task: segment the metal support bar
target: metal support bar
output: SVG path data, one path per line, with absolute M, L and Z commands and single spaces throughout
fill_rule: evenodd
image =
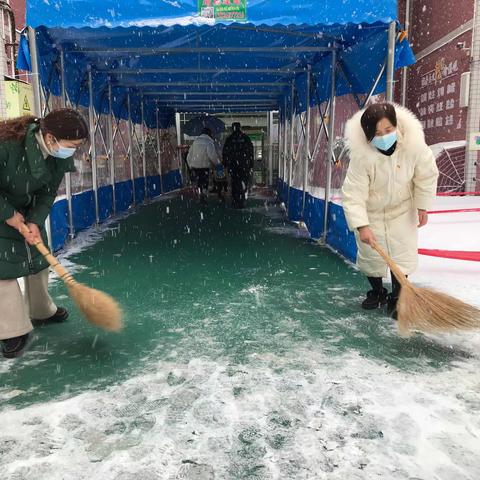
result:
M 230 96 L 236 98 L 240 96 L 261 96 L 270 97 L 279 95 L 279 91 L 256 91 L 252 92 L 240 91 L 212 91 L 210 88 L 209 91 L 202 92 L 174 91 L 145 91 L 141 93 L 145 96 L 179 96 L 183 97 L 190 96 L 202 96 L 213 97 Z
M 159 100 L 159 103 L 164 104 L 201 104 L 199 105 L 208 104 L 206 105 L 215 104 L 228 104 L 239 105 L 248 104 L 273 105 L 277 105 L 277 100 L 271 99 L 266 100 L 256 99 L 240 99 L 242 98 L 235 99 L 214 99 L 213 100 L 207 99 L 171 99 Z
M 34 94 L 34 101 L 35 115 L 41 115 L 42 109 L 41 103 L 42 95 L 39 72 L 38 61 L 38 57 L 36 37 L 36 33 L 34 28 L 28 26 L 28 38 L 29 46 L 31 54 L 31 59 L 32 71 L 30 77 L 32 83 Z
M 104 53 L 109 55 L 118 54 L 153 56 L 164 54 L 172 55 L 176 54 L 197 53 L 202 54 L 245 53 L 297 53 L 306 52 L 310 53 L 329 52 L 336 50 L 332 47 L 327 47 L 304 45 L 305 46 L 281 47 L 185 47 L 176 47 L 172 48 L 166 47 L 143 47 L 133 48 L 131 47 L 106 49 L 102 47 L 93 48 L 91 47 L 83 47 L 73 48 L 68 51 L 72 52 L 93 53 L 100 54 Z
M 312 155 L 312 159 L 315 159 L 320 146 L 320 142 L 322 137 L 322 131 L 323 131 L 328 142 L 329 138 L 329 134 L 325 122 L 325 115 L 328 110 L 329 112 L 330 104 L 330 99 L 329 99 L 326 106 L 325 112 L 322 112 L 320 102 L 318 105 L 319 110 L 321 119 L 321 124 L 318 131 L 313 152 Z M 336 161 L 334 152 L 332 152 L 334 156 L 335 161 Z
M 359 109 L 361 109 L 362 102 L 360 100 L 358 96 L 354 90 L 353 86 L 348 76 L 343 63 L 342 61 L 338 62 L 338 68 L 340 72 L 346 81 L 349 85 L 350 89 Z
M 179 87 L 183 86 L 194 87 L 231 87 L 238 90 L 239 87 L 245 88 L 246 87 L 279 87 L 280 89 L 291 84 L 287 82 L 220 82 L 212 81 L 184 82 L 178 81 L 176 82 L 140 82 L 136 83 L 132 82 L 122 82 L 116 83 L 116 87 L 128 87 L 132 88 L 151 87 Z
M 97 168 L 96 141 L 96 132 L 95 113 L 93 89 L 93 79 L 91 65 L 88 68 L 89 100 L 89 122 L 91 149 L 91 156 L 92 178 L 94 196 L 96 224 L 99 224 L 100 220 L 99 215 L 98 187 Z
M 288 180 L 286 176 L 286 170 L 288 158 L 288 129 L 287 106 L 287 98 L 285 95 L 284 104 L 284 119 L 283 148 L 283 157 L 282 176 L 284 181 Z
M 403 67 L 402 72 L 402 94 L 401 98 L 402 106 L 406 105 L 407 92 L 408 76 L 408 67 Z M 405 19 L 404 28 L 408 35 L 408 33 L 410 26 L 410 10 L 411 0 L 406 0 L 405 9 Z
M 110 181 L 112 186 L 113 200 L 112 210 L 114 215 L 116 214 L 116 178 L 115 163 L 114 140 L 114 132 L 113 123 L 114 119 L 113 108 L 113 104 L 112 89 L 111 80 L 109 77 L 108 86 L 108 107 L 109 111 L 107 129 L 108 127 L 108 157 L 110 161 Z
M 75 236 L 73 217 L 72 187 L 71 172 L 66 172 L 65 177 L 65 182 L 67 202 L 68 220 L 68 236 L 71 241 Z M 67 101 L 66 88 L 65 73 L 64 54 L 63 49 L 60 53 L 60 69 L 61 91 L 61 103 L 63 108 L 67 108 Z
M 310 64 L 307 73 L 306 100 L 306 109 L 305 142 L 305 146 L 303 162 L 304 169 L 303 174 L 303 187 L 302 210 L 302 220 L 305 220 L 305 213 L 306 199 L 308 179 L 308 175 L 309 165 L 311 157 L 310 146 L 310 137 L 311 115 L 311 103 L 310 99 L 311 91 L 311 83 L 312 77 Z
M 181 173 L 183 169 L 183 166 L 181 162 L 181 153 L 180 146 L 182 145 L 182 141 L 181 120 L 181 115 L 177 111 L 175 116 L 176 122 L 177 144 L 177 155 L 178 167 Z
M 330 100 L 330 111 L 329 132 L 328 149 L 326 175 L 325 201 L 324 212 L 324 221 L 322 239 L 322 243 L 326 246 L 328 229 L 328 222 L 329 204 L 331 193 L 332 167 L 334 161 L 333 150 L 334 146 L 335 124 L 336 91 L 336 76 L 337 56 L 335 50 L 332 54 L 331 91 Z
M 122 76 L 125 75 L 132 75 L 136 76 L 146 74 L 213 74 L 217 75 L 221 74 L 242 73 L 262 74 L 271 75 L 277 75 L 281 76 L 298 74 L 306 71 L 305 68 L 292 67 L 292 68 L 239 68 L 208 69 L 206 68 L 162 68 L 140 69 L 113 69 L 99 70 L 99 73 L 113 74 Z
M 28 27 L 28 38 L 31 55 L 31 59 L 32 71 L 30 77 L 32 84 L 34 96 L 34 113 L 37 117 L 42 115 L 42 90 L 40 80 L 38 61 L 38 54 L 35 29 Z M 47 233 L 48 243 L 51 250 L 52 247 L 52 233 L 51 229 L 50 216 L 48 216 L 45 222 L 45 228 Z
M 144 104 L 144 100 L 142 96 L 141 103 L 141 133 L 142 155 L 142 165 L 144 181 L 145 193 L 146 200 L 148 197 L 147 172 L 146 165 L 146 152 L 145 129 L 145 121 Z
M 133 200 L 132 205 L 135 206 L 136 204 L 136 196 L 135 181 L 134 162 L 133 151 L 132 130 L 133 128 L 131 112 L 131 99 L 130 92 L 128 92 L 127 97 L 127 103 L 128 125 L 128 152 L 130 160 L 130 171 L 132 184 L 132 188 Z
M 295 83 L 296 82 L 292 81 L 291 86 L 291 110 L 290 133 L 290 146 L 288 164 L 288 179 L 287 202 L 287 216 L 290 212 L 290 196 L 292 180 L 293 177 L 292 172 L 293 165 L 294 145 L 294 129 L 295 107 Z
M 387 68 L 387 83 L 386 98 L 387 102 L 392 102 L 394 97 L 394 69 L 395 57 L 396 35 L 396 22 L 391 22 L 389 26 L 388 33 L 388 45 Z
M 268 117 L 268 143 L 269 147 L 268 158 L 268 186 L 271 187 L 273 186 L 273 111 L 270 111 L 267 113 Z
M 159 120 L 159 109 L 157 104 L 156 113 L 156 132 L 157 150 L 158 168 L 160 179 L 160 194 L 164 193 L 163 192 L 162 166 L 161 149 L 160 127 Z

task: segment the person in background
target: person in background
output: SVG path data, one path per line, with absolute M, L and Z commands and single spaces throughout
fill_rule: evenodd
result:
M 215 166 L 221 163 L 215 147 L 212 131 L 208 128 L 205 128 L 200 136 L 196 138 L 189 150 L 187 158 L 187 162 L 194 176 L 200 196 L 200 201 L 203 205 L 207 203 L 207 199 L 209 183 L 209 178 L 210 166 Z
M 233 208 L 245 208 L 246 195 L 254 164 L 254 150 L 253 145 L 250 139 L 246 134 L 242 132 L 240 123 L 236 122 L 232 124 L 232 134 L 226 139 L 223 150 L 223 158 L 225 167 L 229 173 L 231 178 L 231 184 L 232 204 Z
M 69 314 L 64 308 L 56 306 L 48 292 L 48 264 L 34 246 L 39 240 L 48 243 L 44 223 L 49 214 L 65 172 L 75 172 L 73 157 L 76 151 L 88 138 L 88 127 L 81 115 L 74 110 L 63 109 L 50 112 L 45 118 L 23 117 L 0 123 L 0 335 L 3 357 L 12 358 L 20 355 L 26 347 L 33 324 L 65 321 Z M 25 277 L 25 299 L 23 298 L 17 279 Z M 24 234 L 19 233 L 25 224 L 28 228 Z
M 385 262 L 371 246 L 375 242 L 384 248 L 407 276 L 416 270 L 418 259 L 418 229 L 428 223 L 427 211 L 431 209 L 436 193 L 438 171 L 433 153 L 426 144 L 421 124 L 414 114 L 405 108 L 388 103 L 379 103 L 357 113 L 347 122 L 345 131 L 346 145 L 350 153 L 350 162 L 343 188 L 343 206 L 349 227 L 355 234 L 358 248 L 357 263 L 361 271 L 366 274 L 371 287 L 361 307 L 371 310 L 387 303 L 387 312 L 396 319 L 396 306 L 400 291 L 400 283 L 392 274 L 392 290 L 389 295 L 383 285 L 382 279 L 388 274 Z

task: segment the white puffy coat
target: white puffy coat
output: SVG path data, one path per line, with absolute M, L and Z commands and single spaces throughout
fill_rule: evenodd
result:
M 220 163 L 219 157 L 216 151 L 214 140 L 208 135 L 203 134 L 196 138 L 189 150 L 187 157 L 187 162 L 190 168 L 210 168 L 210 166 Z
M 346 145 L 350 153 L 350 162 L 343 188 L 343 205 L 349 228 L 356 234 L 358 250 L 357 263 L 361 271 L 371 277 L 386 277 L 387 268 L 382 258 L 368 245 L 358 240 L 358 227 L 369 225 L 380 244 L 400 267 L 405 274 L 411 274 L 416 268 L 418 259 L 417 244 L 418 209 L 430 210 L 435 197 L 438 173 L 434 156 L 430 148 L 426 145 L 421 124 L 412 112 L 395 104 L 397 119 L 397 146 L 393 156 L 385 156 L 368 143 L 360 122 L 363 111 L 358 112 L 347 122 L 345 131 Z

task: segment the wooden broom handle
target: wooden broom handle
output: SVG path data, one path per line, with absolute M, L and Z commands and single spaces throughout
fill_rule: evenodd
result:
M 48 248 L 47 248 L 41 240 L 34 245 L 37 249 L 43 256 L 57 274 L 65 283 L 72 284 L 76 283 L 71 275 L 59 262 L 56 257 L 52 255 Z M 22 223 L 20 229 L 20 234 L 24 235 L 29 232 L 28 226 Z
M 383 258 L 398 281 L 402 286 L 409 284 L 408 280 L 405 275 L 398 266 L 386 252 L 381 248 L 377 242 L 373 242 L 371 245 L 374 250 L 376 250 L 379 255 Z

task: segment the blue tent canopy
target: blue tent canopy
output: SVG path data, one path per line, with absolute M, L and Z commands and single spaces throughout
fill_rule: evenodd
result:
M 95 108 L 100 112 L 108 112 L 108 83 L 112 85 L 114 114 L 126 119 L 127 96 L 130 95 L 133 121 L 140 123 L 142 101 L 145 107 L 145 120 L 148 126 L 155 127 L 158 107 L 162 127 L 171 124 L 174 111 L 230 112 L 274 110 L 283 107 L 285 97 L 290 100 L 292 81 L 297 87 L 297 111 L 306 109 L 306 68 L 311 65 L 313 80 L 312 105 L 325 101 L 329 95 L 332 50 L 336 50 L 340 73 L 336 87 L 337 95 L 369 92 L 386 58 L 388 26 L 396 17 L 396 1 L 356 0 L 291 1 L 251 0 L 247 2 L 247 23 L 217 22 L 200 17 L 197 0 L 150 2 L 68 0 L 52 2 L 29 0 L 27 16 L 29 25 L 35 26 L 40 75 L 43 84 L 54 96 L 61 93 L 60 60 L 62 53 L 64 58 L 66 88 L 72 102 L 84 105 L 89 104 L 88 69 L 92 72 Z M 407 40 L 397 44 L 395 66 L 400 67 L 413 63 L 414 59 Z M 376 92 L 385 91 L 385 74 L 378 84 Z M 23 42 L 22 57 L 28 58 L 27 45 Z
M 140 1 L 122 0 L 54 0 L 50 1 L 40 0 L 27 0 L 27 24 L 35 28 L 40 26 L 53 27 L 111 27 L 148 26 L 201 23 L 212 23 L 212 19 L 202 16 L 200 6 L 202 0 L 144 0 Z M 355 23 L 373 23 L 378 21 L 389 23 L 397 18 L 397 0 L 313 0 L 246 0 L 241 0 L 246 6 L 246 20 L 253 25 L 325 25 Z M 233 5 L 239 2 L 233 0 L 222 0 L 218 3 Z M 218 2 L 214 0 L 208 1 L 203 0 L 204 6 Z

